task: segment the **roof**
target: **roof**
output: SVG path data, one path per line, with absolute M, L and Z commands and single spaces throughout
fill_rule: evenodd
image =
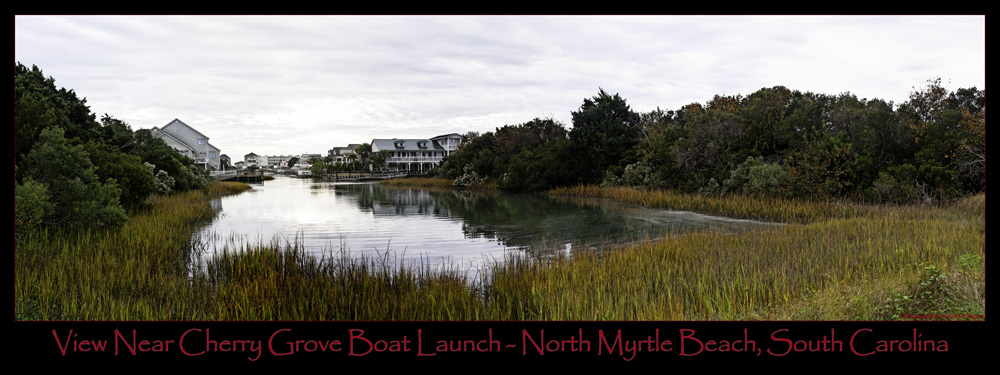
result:
M 176 118 L 161 128 L 153 127 L 153 129 L 157 129 L 162 133 L 169 136 L 177 142 L 188 146 L 190 149 L 195 149 L 189 145 L 185 142 L 175 137 L 165 130 L 173 126 L 176 127 L 182 126 L 187 128 L 191 130 L 206 140 L 206 144 L 212 148 L 221 151 L 222 150 L 207 141 L 209 137 L 200 132 L 196 129 Z
M 186 146 L 186 147 L 191 150 L 195 150 L 185 142 L 173 136 L 173 135 L 163 131 L 162 129 L 153 126 L 152 130 L 155 130 L 154 135 L 158 134 L 161 138 L 164 137 L 168 137 L 177 143 Z
M 434 137 L 430 138 L 433 140 L 435 139 L 446 138 L 462 138 L 462 135 L 455 133 L 451 133 L 449 134 L 441 135 Z
M 205 139 L 208 139 L 209 137 L 198 131 L 194 128 L 180 120 L 176 118 L 170 122 L 160 129 L 166 129 L 176 124 L 180 124 L 176 126 L 181 125 L 190 129 Z
M 428 139 L 373 139 L 371 144 L 373 150 L 387 150 L 410 151 L 415 151 L 438 150 L 442 151 L 447 150 L 435 141 Z M 423 142 L 424 147 L 421 147 L 421 142 Z

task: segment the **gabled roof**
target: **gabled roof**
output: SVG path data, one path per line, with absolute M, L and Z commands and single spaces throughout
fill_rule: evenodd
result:
M 168 136 L 177 142 L 186 146 L 190 149 L 194 150 L 195 148 L 183 141 L 175 137 L 165 130 L 171 127 L 185 127 L 202 137 L 206 140 L 206 145 L 211 147 L 218 151 L 222 150 L 207 141 L 209 137 L 198 131 L 189 125 L 185 123 L 180 120 L 175 118 L 175 119 L 165 125 L 161 128 L 153 127 L 153 129 L 157 130 L 163 134 Z
M 186 146 L 188 149 L 193 151 L 195 149 L 188 145 L 187 143 L 180 140 L 168 133 L 163 131 L 162 129 L 155 127 L 151 130 L 154 130 L 158 132 L 161 136 L 162 137 L 168 137 L 177 143 Z
M 198 131 L 189 125 L 176 118 L 162 127 L 161 130 L 164 130 L 172 126 L 182 126 L 187 128 L 193 131 L 205 139 L 209 139 L 209 137 Z
M 435 151 L 438 150 L 443 151 L 447 150 L 436 141 L 428 139 L 373 139 L 372 143 L 373 149 L 384 150 L 413 151 L 425 151 L 430 150 Z M 421 148 L 421 142 L 425 145 Z

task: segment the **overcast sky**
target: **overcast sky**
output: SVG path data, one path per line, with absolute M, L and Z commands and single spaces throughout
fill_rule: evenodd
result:
M 781 85 L 798 91 L 831 94 L 850 92 L 861 98 L 904 102 L 912 90 L 939 76 L 948 90 L 973 87 L 985 90 L 985 15 L 971 16 L 789 16 L 767 17 L 733 16 L 88 16 L 15 16 L 15 62 L 38 67 L 58 85 L 75 91 L 99 118 L 105 113 L 129 123 L 135 129 L 163 126 L 176 117 L 210 137 L 210 142 L 238 162 L 248 153 L 275 154 L 325 153 L 334 146 L 369 142 L 374 138 L 427 138 L 442 134 L 491 131 L 500 126 L 551 117 L 571 127 L 571 113 L 601 89 L 624 97 L 634 111 L 673 110 L 694 102 L 704 103 L 716 95 L 747 95 L 765 87 Z

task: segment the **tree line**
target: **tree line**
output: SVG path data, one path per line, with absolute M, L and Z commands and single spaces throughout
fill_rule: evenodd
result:
M 877 203 L 937 202 L 985 190 L 985 91 L 966 87 L 949 93 L 937 78 L 929 80 L 924 88 L 914 89 L 907 101 L 898 105 L 878 99 L 861 99 L 850 93 L 830 95 L 792 90 L 782 86 L 763 88 L 746 96 L 715 96 L 705 103 L 692 103 L 675 110 L 654 110 L 644 114 L 632 111 L 624 98 L 601 90 L 572 113 L 572 128 L 552 119 L 535 119 L 518 125 L 506 125 L 491 132 L 466 134 L 459 151 L 443 160 L 436 174 L 459 181 L 495 181 L 502 190 L 537 191 L 575 184 L 628 185 L 714 195 L 738 193 L 818 199 L 842 198 Z
M 209 181 L 208 173 L 197 166 L 191 158 L 182 155 L 146 129 L 133 131 L 130 125 L 106 114 L 98 120 L 87 104 L 86 99 L 78 97 L 74 91 L 56 87 L 54 78 L 45 76 L 37 66 L 27 67 L 20 63 L 15 63 L 15 228 L 18 233 L 42 226 L 75 227 L 116 227 L 127 221 L 130 213 L 147 207 L 147 199 L 153 195 L 193 189 L 207 189 Z

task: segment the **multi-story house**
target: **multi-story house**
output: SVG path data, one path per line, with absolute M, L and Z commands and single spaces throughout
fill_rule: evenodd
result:
M 212 145 L 208 142 L 209 138 L 189 125 L 177 119 L 175 119 L 161 128 L 155 127 L 151 129 L 151 134 L 161 139 L 180 153 L 193 159 L 195 163 L 207 170 L 214 171 L 220 169 L 220 149 Z
M 443 158 L 457 151 L 462 138 L 459 134 L 453 133 L 426 139 L 373 139 L 371 143 L 373 154 L 384 150 L 389 152 L 384 168 L 391 170 L 418 172 L 426 172 L 439 164 Z
M 328 152 L 328 156 L 332 163 L 348 163 L 350 158 L 349 155 L 353 154 L 357 148 L 361 146 L 360 144 L 349 144 L 348 146 L 340 147 L 335 147 Z
M 244 157 L 245 166 L 247 167 L 254 166 L 260 166 L 260 162 L 259 155 L 256 154 L 252 152 L 247 154 Z

